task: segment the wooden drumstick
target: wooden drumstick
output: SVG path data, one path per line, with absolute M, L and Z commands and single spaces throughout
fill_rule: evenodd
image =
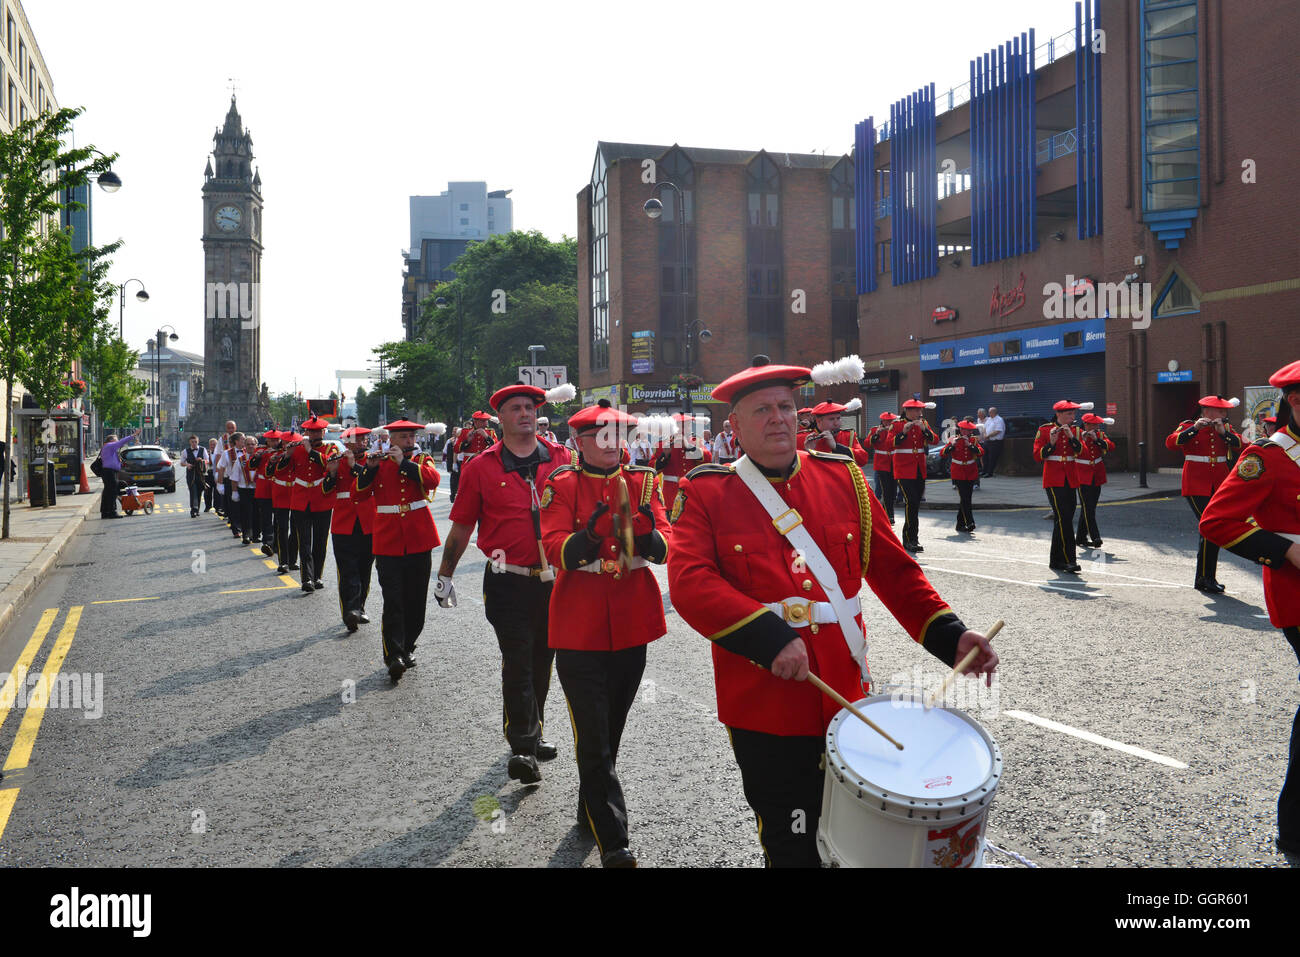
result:
M 867 717 L 851 703 L 810 671 L 807 678 L 816 687 L 890 742 L 899 750 L 904 750 L 904 746 Z
M 930 697 L 924 705 L 924 710 L 930 710 L 938 700 L 942 698 L 953 680 L 970 666 L 981 650 L 981 646 L 977 644 L 964 657 L 961 661 L 957 663 L 953 670 L 945 679 L 939 688 Z M 987 640 L 991 640 L 1004 626 L 1004 620 L 998 620 L 985 635 Z

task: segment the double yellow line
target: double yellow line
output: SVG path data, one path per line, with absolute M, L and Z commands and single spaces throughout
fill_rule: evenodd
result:
M 78 605 L 70 608 L 42 670 L 40 683 L 27 705 L 20 725 L 3 767 L 5 773 L 25 769 L 28 765 L 48 701 L 48 691 L 65 660 L 80 621 L 83 606 Z M 59 614 L 59 609 L 45 609 L 33 633 L 0 691 L 0 731 L 18 698 L 19 680 L 23 681 Z M 2 838 L 20 788 L 0 786 L 0 838 Z

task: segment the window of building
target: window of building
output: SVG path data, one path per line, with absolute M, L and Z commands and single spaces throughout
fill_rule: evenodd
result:
M 1153 315 L 1157 318 L 1199 312 L 1199 303 L 1185 279 L 1176 270 L 1156 298 L 1153 309 Z
M 469 225 L 469 219 L 467 218 L 463 217 L 459 219 L 460 225 L 465 226 Z
M 14 58 L 14 50 L 16 35 L 15 21 L 12 15 L 7 15 L 7 49 L 11 62 Z
M 458 208 L 462 211 L 466 211 L 470 208 L 468 203 L 461 203 Z
M 831 326 L 831 355 L 835 358 L 859 353 L 859 341 L 857 315 L 857 298 L 852 299 L 836 299 L 832 301 Z
M 779 211 L 781 182 L 778 168 L 765 152 L 760 152 L 747 168 L 747 217 L 746 244 L 748 351 L 750 355 L 765 354 L 777 363 L 784 359 L 784 322 L 786 302 L 783 280 L 783 253 Z
M 597 151 L 592 173 L 588 228 L 589 240 L 590 271 L 592 286 L 591 302 L 590 351 L 589 359 L 592 370 L 606 370 L 609 366 L 608 240 L 607 168 L 602 155 Z
M 660 318 L 658 339 L 660 359 L 665 366 L 685 366 L 687 358 L 683 345 L 683 336 L 696 318 L 696 260 L 694 211 L 695 169 L 692 161 L 683 150 L 675 146 L 656 163 L 656 181 L 673 183 L 678 189 L 662 188 L 656 194 L 663 204 L 663 212 L 658 221 L 658 257 L 660 276 Z
M 853 163 L 846 156 L 832 169 L 830 177 L 831 208 L 831 294 L 833 299 L 851 299 L 856 303 L 857 288 L 856 265 L 855 176 Z
M 1195 0 L 1144 0 L 1141 11 L 1143 91 L 1143 207 L 1146 212 L 1195 208 L 1199 201 L 1199 138 L 1197 34 L 1197 6 Z
M 8 106 L 7 115 L 11 124 L 16 122 L 17 118 L 16 113 L 16 88 L 12 78 L 7 85 L 8 94 L 7 98 L 8 102 Z

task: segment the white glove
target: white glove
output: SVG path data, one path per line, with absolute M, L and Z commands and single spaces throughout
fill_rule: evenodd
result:
M 454 586 L 451 577 L 439 575 L 434 590 L 435 597 L 440 607 L 456 607 L 458 603 L 456 598 Z
M 238 503 L 240 500 L 240 496 L 237 488 L 233 489 L 231 495 L 232 501 Z

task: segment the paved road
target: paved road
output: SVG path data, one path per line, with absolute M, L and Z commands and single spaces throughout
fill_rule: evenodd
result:
M 305 596 L 232 539 L 212 514 L 191 520 L 178 495 L 160 495 L 160 512 L 104 525 L 90 519 L 59 570 L 0 641 L 0 668 L 10 669 L 44 619 L 49 633 L 33 663 L 38 670 L 65 647 L 62 674 L 102 675 L 102 701 L 46 710 L 33 742 L 34 709 L 14 709 L 0 725 L 0 754 L 10 755 L 0 791 L 0 865 L 325 865 L 594 866 L 595 849 L 572 825 L 577 787 L 570 733 L 558 681 L 553 683 L 546 736 L 562 750 L 539 788 L 525 789 L 505 778 L 506 750 L 499 731 L 499 655 L 479 599 L 483 559 L 472 549 L 457 574 L 460 608 L 443 611 L 431 599 L 418 669 L 391 688 L 379 658 L 377 581 L 369 610 L 376 623 L 349 637 L 338 618 L 331 564 L 324 592 Z M 1295 655 L 1262 616 L 1262 589 L 1254 567 L 1225 555 L 1220 574 L 1228 595 L 1214 599 L 1192 590 L 1193 520 L 1177 499 L 1102 507 L 1103 553 L 1083 552 L 1083 580 L 1046 569 L 1050 525 L 1040 509 L 976 513 L 979 530 L 969 541 L 951 531 L 952 512 L 922 513 L 923 562 L 936 586 L 970 626 L 985 628 L 1001 617 L 1003 674 L 994 694 L 963 687 L 962 703 L 998 739 L 1007 766 L 988 825 L 991 841 L 1046 866 L 1281 864 L 1271 845 L 1290 723 L 1298 698 Z M 636 851 L 645 866 L 757 866 L 761 859 L 724 730 L 716 723 L 708 644 L 670 613 L 668 635 L 651 646 L 644 689 L 630 717 L 620 762 Z M 866 593 L 874 677 L 894 685 L 940 681 L 942 671 Z M 445 531 L 448 501 L 440 492 L 433 513 Z M 1105 738 L 1127 750 L 1070 735 L 1062 727 Z

